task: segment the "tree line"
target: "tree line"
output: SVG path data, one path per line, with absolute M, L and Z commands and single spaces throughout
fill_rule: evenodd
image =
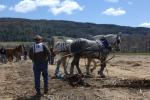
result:
M 39 34 L 46 38 L 50 38 L 53 36 L 64 36 L 76 38 L 89 38 L 92 36 L 102 34 L 116 34 L 120 32 L 122 33 L 122 43 L 121 48 L 122 52 L 150 52 L 150 30 L 149 28 L 137 27 L 122 26 L 110 24 L 103 24 L 83 23 L 77 22 L 58 20 L 32 20 L 28 19 L 12 18 L 0 18 L 0 41 L 2 42 L 15 41 L 26 42 L 33 41 L 33 37 L 37 34 Z

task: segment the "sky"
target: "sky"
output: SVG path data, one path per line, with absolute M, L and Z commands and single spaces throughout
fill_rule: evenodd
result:
M 150 0 L 0 0 L 0 18 L 5 17 L 20 18 L 33 19 L 37 19 L 58 20 L 66 20 L 80 22 L 86 22 L 100 24 L 113 24 L 125 26 L 140 27 L 149 27 L 150 29 Z

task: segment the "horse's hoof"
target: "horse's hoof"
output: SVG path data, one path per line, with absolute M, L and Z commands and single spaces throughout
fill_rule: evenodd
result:
M 87 74 L 83 77 L 88 78 L 92 78 L 92 74 Z
M 100 74 L 100 71 L 98 71 L 98 74 Z
M 86 73 L 86 75 L 92 75 L 90 73 Z
M 69 73 L 65 73 L 65 75 L 69 75 Z
M 90 69 L 91 74 L 93 71 L 93 69 Z
M 104 75 L 100 75 L 100 78 L 106 78 L 106 76 Z
M 100 78 L 106 78 L 104 74 L 99 71 L 98 72 L 99 76 L 100 74 Z
M 82 77 L 86 76 L 85 75 L 81 73 L 79 75 Z

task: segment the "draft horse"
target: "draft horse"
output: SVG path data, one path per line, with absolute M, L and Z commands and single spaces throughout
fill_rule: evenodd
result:
M 70 73 L 71 75 L 74 74 L 74 67 L 75 65 L 77 69 L 79 73 L 79 74 L 83 74 L 82 73 L 79 67 L 79 61 L 81 57 L 89 58 L 88 59 L 88 61 L 91 61 L 93 59 L 98 59 L 101 63 L 101 67 L 99 71 L 98 70 L 98 75 L 99 73 L 100 77 L 105 78 L 105 76 L 103 72 L 106 66 L 106 62 L 107 58 L 110 53 L 110 52 L 115 51 L 119 51 L 120 49 L 120 45 L 121 39 L 120 41 L 120 36 L 116 34 L 110 34 L 108 35 L 103 35 L 92 37 L 96 40 L 90 40 L 82 38 L 80 38 L 76 40 L 71 43 L 71 52 L 74 58 L 73 59 L 71 63 Z M 105 42 L 104 44 L 102 40 L 102 37 L 105 41 L 106 40 L 108 46 L 109 44 L 109 49 L 106 45 L 105 47 Z M 87 66 L 87 70 L 89 71 L 89 69 Z

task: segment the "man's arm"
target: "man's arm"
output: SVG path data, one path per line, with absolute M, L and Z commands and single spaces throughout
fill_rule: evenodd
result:
M 48 60 L 49 62 L 50 60 L 50 50 L 47 48 L 49 47 L 47 47 L 44 45 L 43 44 L 44 49 L 44 53 L 45 53 Z
M 29 57 L 32 61 L 33 59 L 33 48 L 30 48 L 29 53 Z

